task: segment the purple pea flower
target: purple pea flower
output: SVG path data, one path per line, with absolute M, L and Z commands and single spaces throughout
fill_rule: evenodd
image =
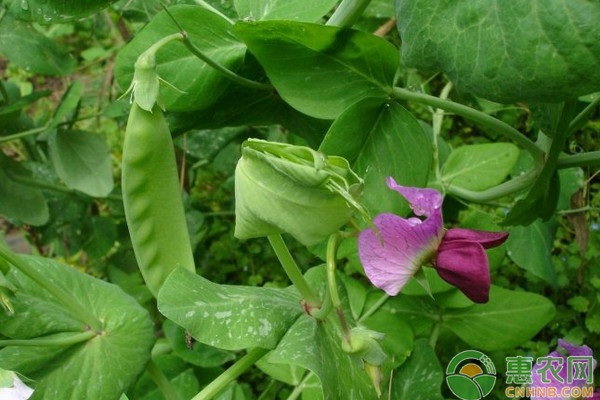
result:
M 489 265 L 485 249 L 497 246 L 503 243 L 509 235 L 504 232 L 488 232 L 457 228 L 444 230 L 441 208 L 443 199 L 440 193 L 434 189 L 399 186 L 391 176 L 386 182 L 389 188 L 398 192 L 408 201 L 415 216 L 406 219 L 396 215 L 387 213 L 377 215 L 372 222 L 378 230 L 368 229 L 361 232 L 358 243 L 359 256 L 367 276 L 374 285 L 392 296 L 397 295 L 403 287 L 422 265 L 430 263 L 435 267 L 441 278 L 460 289 L 472 301 L 480 303 L 488 302 L 490 285 Z
M 578 373 L 586 372 L 586 376 L 593 377 L 593 371 L 597 365 L 597 361 L 593 358 L 593 352 L 591 348 L 587 346 L 577 346 L 569 343 L 559 338 L 558 346 L 566 351 L 566 355 L 564 352 L 554 351 L 550 353 L 545 357 L 539 358 L 532 369 L 532 382 L 530 386 L 532 390 L 531 400 L 544 400 L 551 397 L 535 396 L 537 388 L 547 388 L 551 387 L 555 388 L 557 394 L 561 394 L 565 388 L 570 388 L 577 387 L 581 388 L 590 385 L 585 378 L 581 376 L 577 376 L 569 382 L 568 376 L 568 371 L 579 371 Z M 583 361 L 587 358 L 591 358 L 589 365 L 584 368 L 578 368 L 568 362 L 568 357 L 577 357 L 579 361 Z M 596 389 L 591 399 L 600 399 L 600 392 Z

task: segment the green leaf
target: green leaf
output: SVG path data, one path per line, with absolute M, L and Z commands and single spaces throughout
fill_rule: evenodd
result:
M 0 153 L 0 213 L 12 219 L 19 220 L 32 225 L 43 225 L 49 220 L 49 209 L 41 190 L 35 187 L 20 183 L 31 179 L 31 173 L 24 168 L 18 163 Z
M 63 23 L 72 21 L 89 16 L 101 10 L 111 4 L 118 0 L 81 0 L 75 1 L 53 0 L 13 0 L 10 11 L 20 19 L 46 24 L 55 23 Z
M 199 342 L 193 342 L 189 348 L 186 344 L 187 339 L 185 331 L 170 320 L 166 320 L 162 327 L 166 337 L 174 354 L 183 360 L 193 365 L 205 368 L 217 367 L 222 365 L 227 362 L 236 359 L 232 353 L 209 346 Z
M 512 169 L 517 160 L 519 155 L 519 151 L 518 147 L 510 143 L 487 143 L 462 146 L 451 152 L 449 157 L 441 170 L 441 179 L 444 185 L 452 184 L 464 189 L 476 191 L 481 191 L 497 185 L 504 181 Z
M 249 18 L 257 20 L 290 20 L 312 22 L 316 22 L 331 10 L 338 0 L 234 0 L 235 7 L 238 13 L 241 18 Z
M 375 391 L 359 363 L 341 349 L 342 339 L 331 319 L 321 322 L 303 313 L 288 331 L 274 350 L 265 357 L 265 361 L 274 364 L 286 364 L 300 366 L 313 372 L 320 380 L 324 399 L 345 400 L 353 398 L 364 399 L 376 398 Z
M 301 113 L 294 109 L 275 94 L 267 91 L 258 91 L 235 85 L 230 85 L 216 103 L 202 110 L 168 115 L 169 125 L 174 135 L 185 132 L 191 129 L 213 129 L 225 127 L 279 125 L 305 139 L 312 148 L 317 148 L 331 123 L 331 121 L 314 118 Z
M 84 91 L 83 84 L 79 81 L 75 81 L 67 89 L 54 113 L 51 124 L 51 128 L 55 128 L 61 123 L 66 121 L 63 120 L 71 121 L 77 111 Z
M 408 205 L 404 199 L 395 192 L 390 190 L 385 183 L 385 179 L 390 176 L 394 177 L 399 184 L 410 186 L 424 187 L 427 183 L 432 161 L 431 152 L 431 139 L 424 131 L 413 115 L 396 102 L 386 102 L 379 99 L 367 98 L 352 105 L 336 119 L 323 140 L 320 149 L 323 153 L 342 156 L 351 162 L 355 171 L 365 179 L 363 201 L 373 215 L 383 212 L 393 212 L 401 215 L 409 211 Z
M 59 130 L 49 143 L 50 155 L 57 174 L 69 188 L 74 189 L 95 197 L 105 197 L 112 191 L 113 187 L 111 156 L 110 150 L 106 143 L 99 135 L 83 131 L 67 131 Z
M 600 26 L 596 23 L 600 18 L 600 4 L 596 1 L 577 0 L 519 0 L 498 3 L 491 7 L 488 1 L 478 0 L 441 1 L 437 0 L 396 0 L 396 9 L 399 29 L 403 42 L 403 60 L 408 66 L 424 70 L 445 72 L 458 88 L 488 99 L 504 103 L 532 101 L 557 102 L 596 91 L 600 86 Z
M 9 339 L 31 340 L 31 345 L 9 345 L 0 350 L 0 367 L 18 371 L 35 381 L 35 392 L 32 399 L 99 400 L 119 399 L 122 393 L 135 381 L 149 359 L 151 348 L 154 342 L 154 332 L 149 315 L 136 301 L 124 293 L 116 286 L 89 276 L 75 269 L 44 258 L 30 256 L 20 258 L 52 283 L 69 294 L 103 324 L 98 332 L 90 332 L 89 328 L 73 317 L 62 305 L 59 300 L 14 267 L 7 278 L 19 289 L 12 300 L 16 312 L 12 317 L 0 312 L 0 333 Z M 70 344 L 64 340 L 85 334 L 93 334 L 88 340 Z M 36 340 L 55 339 L 57 343 L 47 346 L 33 345 Z M 85 384 L 73 384 L 81 381 Z
M 509 230 L 510 234 L 506 244 L 508 255 L 518 266 L 549 283 L 555 288 L 557 285 L 557 277 L 552 257 L 552 252 L 555 228 L 555 221 L 545 222 L 538 219 L 528 226 L 517 226 L 513 227 Z
M 0 27 L 0 54 L 19 67 L 29 72 L 45 75 L 65 76 L 73 72 L 76 63 L 66 49 L 60 46 L 28 24 L 15 20 L 9 15 L 4 15 Z
M 420 339 L 415 342 L 413 351 L 407 362 L 400 367 L 393 379 L 392 390 L 392 398 L 396 400 L 442 400 L 441 387 L 444 377 L 442 368 L 433 348 L 426 339 Z
M 160 77 L 178 90 L 161 86 L 159 100 L 168 111 L 187 111 L 203 109 L 214 103 L 229 85 L 229 80 L 195 56 L 181 43 L 170 42 L 168 46 L 162 48 L 156 53 L 157 72 Z M 178 5 L 169 8 L 170 12 L 186 31 L 192 42 L 206 55 L 214 61 L 232 70 L 237 69 L 241 63 L 245 52 L 245 46 L 233 35 L 231 23 L 222 17 L 202 7 L 189 5 Z M 139 55 L 160 39 L 170 34 L 177 33 L 179 29 L 164 11 L 154 17 L 147 26 L 120 51 L 115 61 L 115 75 L 121 88 L 126 89 L 133 79 L 134 65 Z
M 237 22 L 235 30 L 264 68 L 270 80 L 284 100 L 301 112 L 317 118 L 330 119 L 335 118 L 350 105 L 366 97 L 387 98 L 392 86 L 399 59 L 397 51 L 394 46 L 384 39 L 364 32 L 321 25 L 288 21 L 262 21 L 253 23 Z
M 554 304 L 546 297 L 532 293 L 507 290 L 493 285 L 490 292 L 490 302 L 483 304 L 477 304 L 467 308 L 457 308 L 446 310 L 443 319 L 443 326 L 452 331 L 470 346 L 487 351 L 506 349 L 512 349 L 531 338 L 549 322 L 554 316 L 555 311 Z
M 288 329 L 303 311 L 299 296 L 295 291 L 271 288 L 218 285 L 179 267 L 167 279 L 158 295 L 158 305 L 161 313 L 188 331 L 198 341 L 221 349 L 236 350 L 253 347 L 274 348 Z
M 405 361 L 413 348 L 414 336 L 411 326 L 399 315 L 389 312 L 389 309 L 379 309 L 377 312 L 365 319 L 360 321 L 361 324 L 374 331 L 379 332 L 385 335 L 379 343 L 389 358 L 389 361 L 395 366 L 399 365 Z

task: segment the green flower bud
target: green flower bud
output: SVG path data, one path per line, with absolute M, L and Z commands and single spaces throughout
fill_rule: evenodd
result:
M 350 338 L 342 340 L 342 350 L 357 357 L 373 366 L 379 366 L 385 361 L 386 355 L 378 342 L 380 340 L 385 336 L 381 333 L 367 329 L 363 327 L 356 327 L 351 329 L 350 334 Z
M 328 156 L 307 147 L 250 139 L 242 145 L 242 156 L 237 165 L 235 175 L 236 219 L 235 236 L 240 239 L 245 239 L 287 232 L 305 245 L 312 245 L 320 242 L 348 222 L 355 210 L 367 214 L 356 199 L 362 192 L 362 181 L 350 168 L 347 160 L 336 156 Z

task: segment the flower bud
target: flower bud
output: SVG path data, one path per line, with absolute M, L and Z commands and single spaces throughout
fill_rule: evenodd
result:
M 383 339 L 384 334 L 361 327 L 356 327 L 351 329 L 349 338 L 342 340 L 342 350 L 359 359 L 363 368 L 369 377 L 378 396 L 381 396 L 381 383 L 382 379 L 381 366 L 386 359 L 386 355 L 378 342 L 379 340 Z
M 355 210 L 365 213 L 363 207 L 355 200 L 362 192 L 362 181 L 350 168 L 347 160 L 336 156 L 327 156 L 308 147 L 250 139 L 242 145 L 242 156 L 237 165 L 235 175 L 236 219 L 235 236 L 240 239 L 259 237 L 287 232 L 306 246 L 319 243 L 348 222 Z

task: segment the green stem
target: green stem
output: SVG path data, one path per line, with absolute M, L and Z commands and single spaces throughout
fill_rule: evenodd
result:
M 469 190 L 450 184 L 444 186 L 445 192 L 454 195 L 469 201 L 483 203 L 497 199 L 519 192 L 528 188 L 534 183 L 537 177 L 538 173 L 536 170 L 531 170 L 519 176 L 501 184 L 486 190 L 480 191 L 475 191 Z
M 302 273 L 290 253 L 283 239 L 280 234 L 268 235 L 269 241 L 274 251 L 284 270 L 295 287 L 306 302 L 311 308 L 320 308 L 320 301 L 312 289 L 306 281 Z
M 332 234 L 328 241 L 326 253 L 327 277 L 328 281 L 328 285 L 329 291 L 333 306 L 337 308 L 341 307 L 341 300 L 338 293 L 335 274 L 336 272 L 336 254 L 340 239 L 340 236 L 337 234 Z
M 582 127 L 586 122 L 589 116 L 593 113 L 600 102 L 600 95 L 599 95 L 578 114 L 569 124 L 569 135 Z
M 44 346 L 42 347 L 61 346 L 66 347 L 89 340 L 96 336 L 98 332 L 88 330 L 81 332 L 73 332 L 60 334 L 50 335 L 43 337 L 28 339 L 14 339 L 0 340 L 0 348 L 10 346 Z
M 600 166 L 600 151 L 593 151 L 591 152 L 581 153 L 572 155 L 562 156 L 558 159 L 557 166 L 560 169 L 575 167 L 588 166 Z
M 93 315 L 88 308 L 84 307 L 73 295 L 61 287 L 55 284 L 52 280 L 45 276 L 39 271 L 26 262 L 19 256 L 11 252 L 6 248 L 0 246 L 0 258 L 2 258 L 26 275 L 59 301 L 63 308 L 69 312 L 94 331 L 98 332 L 102 330 L 102 322 Z
M 377 311 L 386 303 L 390 296 L 386 294 L 384 294 L 383 296 L 366 311 L 360 316 L 359 321 L 360 322 L 362 322 L 368 318 L 372 315 Z
M 47 130 L 47 126 L 42 126 L 17 133 L 1 137 L 0 138 L 0 143 L 4 143 L 12 141 L 17 140 L 30 136 L 41 133 Z
M 329 19 L 326 24 L 327 25 L 341 27 L 350 27 L 354 25 L 361 16 L 364 11 L 371 1 L 372 0 L 342 0 L 333 14 Z
M 175 390 L 171 383 L 160 368 L 151 360 L 147 368 L 148 373 L 164 397 L 165 400 L 181 400 L 178 394 Z
M 259 348 L 256 348 L 251 350 L 244 356 L 237 361 L 202 390 L 197 395 L 192 398 L 192 400 L 207 400 L 211 399 L 223 390 L 229 383 L 233 381 L 253 365 L 271 350 Z
M 336 256 L 337 250 L 340 240 L 340 235 L 336 233 L 330 236 L 328 242 L 326 254 L 327 278 L 330 298 L 339 320 L 342 331 L 346 341 L 351 344 L 351 330 L 344 313 L 341 300 L 337 289 L 336 274 Z
M 435 349 L 440 332 L 442 324 L 442 320 L 435 322 L 432 328 L 432 331 L 430 335 L 429 343 L 431 347 Z
M 274 87 L 269 84 L 259 82 L 240 76 L 219 63 L 214 61 L 200 50 L 195 44 L 190 41 L 189 37 L 185 31 L 181 31 L 184 38 L 183 42 L 187 49 L 194 55 L 228 79 L 240 85 L 253 89 L 271 91 Z
M 251 80 L 241 76 L 230 70 L 221 64 L 213 60 L 192 42 L 188 34 L 170 12 L 167 8 L 163 8 L 180 30 L 178 34 L 186 47 L 191 53 L 228 79 L 243 86 L 253 89 L 262 90 L 273 90 L 272 85 Z
M 433 149 L 433 169 L 436 175 L 436 179 L 440 181 L 441 176 L 439 160 L 439 154 L 438 137 L 440 136 L 441 132 L 442 125 L 445 113 L 443 109 L 437 108 L 434 112 L 432 117 L 433 139 L 432 145 Z M 441 92 L 439 98 L 447 101 L 449 94 L 452 89 L 452 83 L 448 82 L 444 87 Z
M 311 371 L 307 371 L 301 382 L 297 385 L 295 387 L 291 394 L 288 396 L 286 400 L 297 400 L 301 395 L 304 390 L 308 380 L 312 378 L 313 374 Z
M 502 135 L 512 140 L 529 152 L 532 156 L 536 165 L 543 165 L 544 152 L 532 141 L 517 130 L 509 125 L 485 113 L 464 105 L 426 94 L 414 92 L 398 87 L 394 87 L 392 91 L 392 96 L 396 98 L 425 104 L 457 114 L 465 118 L 482 125 L 491 131 Z

